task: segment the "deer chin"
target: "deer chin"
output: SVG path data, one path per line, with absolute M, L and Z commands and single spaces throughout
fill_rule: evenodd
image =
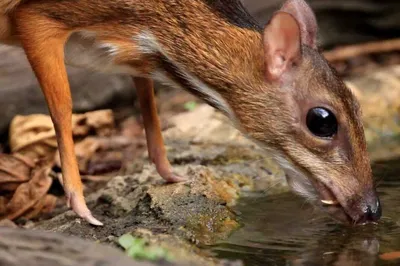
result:
M 293 192 L 305 198 L 315 206 L 319 208 L 323 211 L 327 213 L 335 220 L 342 223 L 346 224 L 350 224 L 354 223 L 352 218 L 348 215 L 346 211 L 329 188 L 319 181 L 309 177 L 300 171 L 295 171 L 292 167 L 289 169 L 285 169 L 286 176 L 287 182 Z
M 318 194 L 319 202 L 319 206 L 325 211 L 334 219 L 338 221 L 346 224 L 350 224 L 354 223 L 353 219 L 351 218 L 334 194 L 331 189 L 318 180 L 312 182 L 314 187 Z
M 293 171 L 292 169 L 285 169 L 286 179 L 289 186 L 293 192 L 303 197 L 307 200 L 313 203 L 313 204 L 318 201 L 318 193 L 309 178 L 301 172 L 297 171 Z

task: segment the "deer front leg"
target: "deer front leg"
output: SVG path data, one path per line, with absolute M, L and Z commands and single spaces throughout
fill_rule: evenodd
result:
M 154 93 L 154 87 L 152 79 L 134 77 L 133 79 L 136 87 L 142 116 L 144 124 L 147 142 L 148 151 L 150 159 L 155 165 L 158 173 L 168 182 L 178 182 L 186 180 L 172 171 L 172 168 L 167 158 L 164 144 L 161 132 L 160 122 L 158 117 Z
M 24 50 L 40 84 L 48 105 L 49 110 L 55 129 L 62 167 L 63 181 L 64 190 L 67 198 L 67 204 L 81 217 L 93 225 L 102 225 L 102 223 L 93 217 L 85 202 L 82 184 L 74 151 L 74 144 L 72 136 L 72 102 L 66 69 L 64 63 L 64 46 L 69 34 L 62 25 L 44 17 L 31 12 L 19 12 L 16 21 Z

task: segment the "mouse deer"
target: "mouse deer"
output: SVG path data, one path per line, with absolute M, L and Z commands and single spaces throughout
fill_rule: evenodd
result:
M 239 0 L 56 0 L 0 0 L 0 39 L 2 43 L 22 46 L 43 91 L 55 129 L 62 164 L 63 184 L 68 203 L 78 215 L 94 225 L 102 225 L 91 213 L 86 205 L 74 150 L 71 128 L 72 103 L 65 63 L 98 71 L 131 75 L 136 88 L 144 123 L 149 155 L 159 174 L 168 182 L 178 182 L 185 179 L 175 173 L 167 159 L 156 108 L 153 81 L 189 91 L 226 115 L 240 131 L 266 150 L 285 170 L 288 183 L 293 190 L 327 211 L 334 218 L 345 223 L 358 224 L 377 221 L 381 215 L 381 208 L 374 184 L 366 144 L 359 103 L 318 50 L 317 41 L 317 20 L 309 5 L 304 0 L 288 0 L 271 17 L 267 24 L 261 28 L 248 13 Z

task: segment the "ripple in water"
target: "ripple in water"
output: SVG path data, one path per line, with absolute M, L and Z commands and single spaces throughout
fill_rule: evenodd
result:
M 232 235 L 229 239 L 211 248 L 220 258 L 239 259 L 243 261 L 245 265 L 307 266 L 322 265 L 345 266 L 400 265 L 400 260 L 385 260 L 379 256 L 385 253 L 400 251 L 400 160 L 373 165 L 375 176 L 384 177 L 383 181 L 379 182 L 378 191 L 383 206 L 383 216 L 378 224 L 362 226 L 351 228 L 337 224 L 331 220 L 323 213 L 304 202 L 304 200 L 290 193 L 272 196 L 249 195 L 240 202 L 236 209 L 240 214 L 243 227 Z

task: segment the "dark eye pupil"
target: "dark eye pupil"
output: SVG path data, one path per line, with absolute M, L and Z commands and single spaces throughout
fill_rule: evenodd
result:
M 331 137 L 337 133 L 338 126 L 337 121 L 335 116 L 332 112 L 325 108 L 320 107 L 316 107 L 309 110 L 306 119 L 306 123 L 309 130 L 315 135 L 319 137 L 325 137 L 323 138 Z

